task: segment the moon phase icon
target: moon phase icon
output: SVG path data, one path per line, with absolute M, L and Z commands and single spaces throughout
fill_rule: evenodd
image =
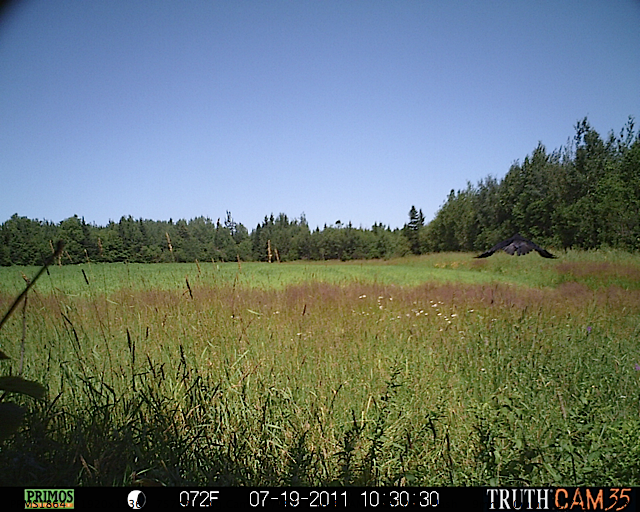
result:
M 131 508 L 135 510 L 139 510 L 143 508 L 146 502 L 146 496 L 142 491 L 138 490 L 132 490 L 128 495 L 128 503 Z

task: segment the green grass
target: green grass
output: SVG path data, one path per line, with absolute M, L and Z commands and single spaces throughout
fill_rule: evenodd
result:
M 616 252 L 567 252 L 557 260 L 499 255 L 481 261 L 464 254 L 443 254 L 384 261 L 214 264 L 139 265 L 97 264 L 51 268 L 30 294 L 26 316 L 25 377 L 43 383 L 49 392 L 47 400 L 11 397 L 29 409 L 22 430 L 0 446 L 0 481 L 7 485 L 130 485 L 136 482 L 191 485 L 640 485 L 640 370 L 640 256 Z M 0 333 L 0 348 L 13 358 L 0 366 L 4 374 L 17 372 L 23 321 L 20 307 Z M 35 269 L 0 268 L 0 306 L 5 310 Z
M 443 253 L 389 260 L 361 260 L 348 262 L 330 261 L 323 262 L 303 261 L 267 265 L 257 262 L 229 263 L 204 262 L 189 264 L 87 264 L 51 267 L 48 276 L 44 276 L 37 285 L 39 292 L 47 294 L 58 291 L 74 296 L 88 296 L 92 293 L 109 294 L 121 289 L 148 290 L 173 290 L 186 287 L 185 278 L 204 286 L 237 285 L 266 289 L 281 289 L 289 285 L 315 281 L 343 285 L 351 282 L 390 284 L 402 286 L 415 286 L 428 282 L 472 284 L 506 283 L 535 288 L 556 287 L 567 281 L 581 283 L 593 288 L 615 285 L 628 289 L 640 289 L 640 257 L 618 251 L 600 251 L 596 252 L 568 251 L 558 260 L 548 260 L 531 255 L 519 258 L 499 253 L 488 259 L 477 260 L 467 253 Z M 23 275 L 29 277 L 37 272 L 37 267 L 0 267 L 0 295 L 17 295 L 25 285 Z M 90 283 L 88 287 L 84 275 Z

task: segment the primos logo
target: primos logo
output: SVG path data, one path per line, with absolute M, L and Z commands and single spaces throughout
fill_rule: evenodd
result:
M 25 489 L 24 493 L 25 509 L 74 509 L 74 489 Z

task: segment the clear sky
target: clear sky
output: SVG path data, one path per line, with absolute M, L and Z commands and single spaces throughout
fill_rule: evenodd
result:
M 160 220 L 198 217 L 223 218 L 227 210 L 251 231 L 267 214 L 283 212 L 296 219 L 304 212 L 311 228 L 340 221 L 369 228 L 375 222 L 401 228 L 413 204 L 430 220 L 450 192 L 491 175 L 501 179 L 515 160 L 523 160 L 541 141 L 550 151 L 567 143 L 577 121 L 587 116 L 592 126 L 604 136 L 622 128 L 631 114 L 640 125 L 640 2 L 636 0 L 471 1 L 399 0 L 236 1 L 24 0 L 5 9 L 0 25 L 0 223 L 13 214 L 57 222 L 75 214 L 101 226 L 122 216 Z

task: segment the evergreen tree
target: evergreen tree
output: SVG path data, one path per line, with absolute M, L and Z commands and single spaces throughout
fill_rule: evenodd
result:
M 408 241 L 412 254 L 420 254 L 421 250 L 419 236 L 419 231 L 424 225 L 424 216 L 421 209 L 418 211 L 413 204 L 409 212 L 409 223 L 404 225 L 404 234 Z

